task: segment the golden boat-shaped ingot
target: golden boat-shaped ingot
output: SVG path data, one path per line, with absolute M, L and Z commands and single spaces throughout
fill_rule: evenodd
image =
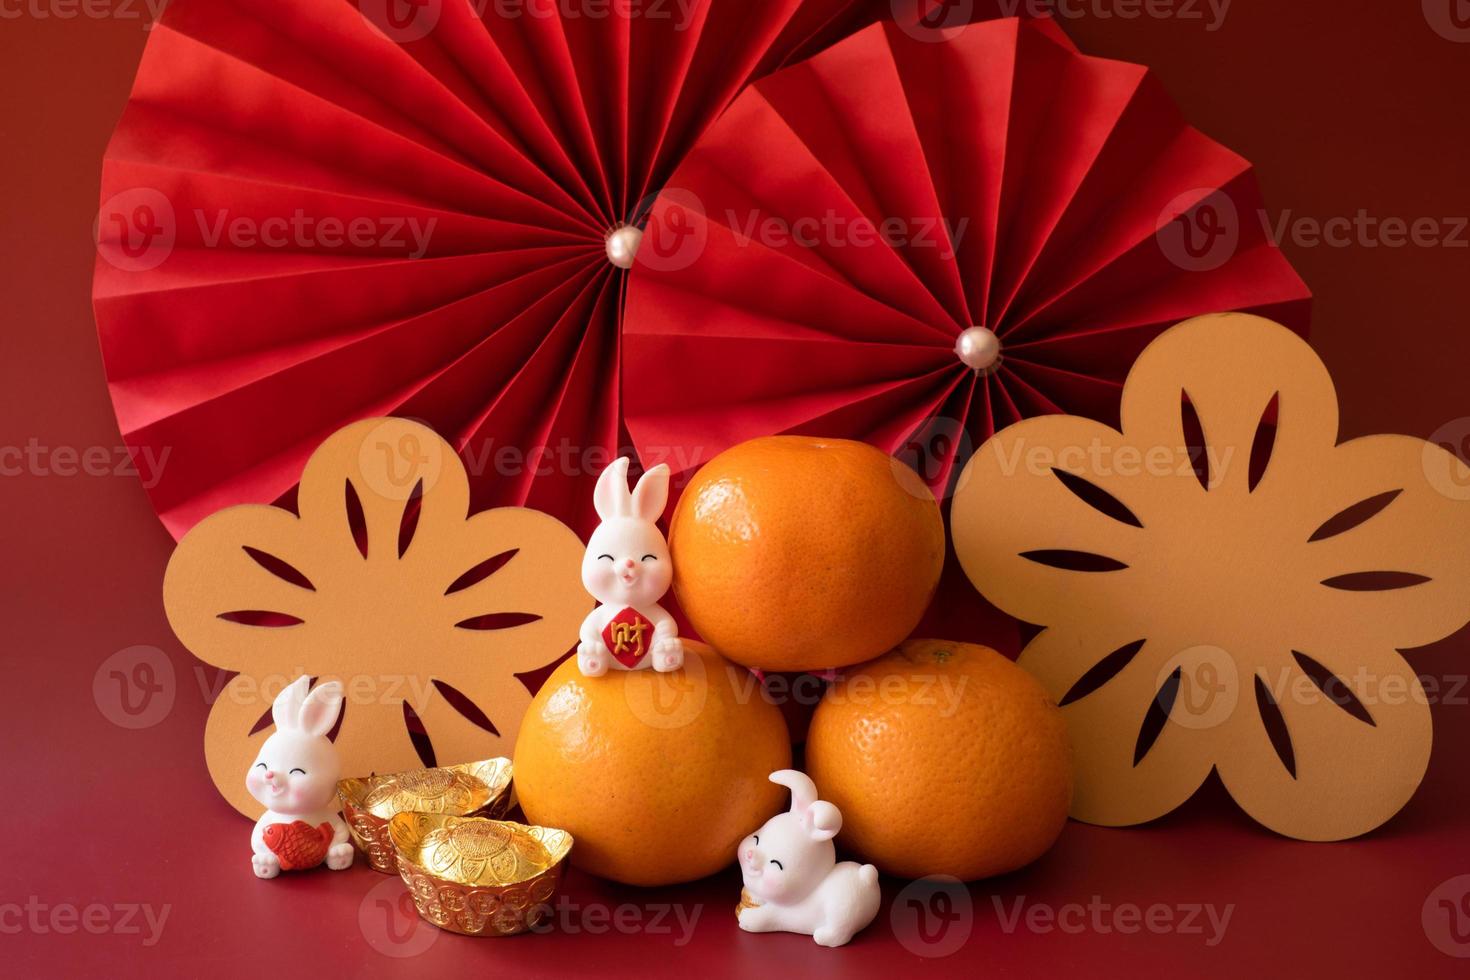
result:
M 398 813 L 411 812 L 495 818 L 503 817 L 510 806 L 511 761 L 504 757 L 471 763 L 341 780 L 337 787 L 350 835 L 375 870 L 388 874 L 396 873 L 395 852 L 388 828 L 389 820 Z
M 389 831 L 396 850 L 397 866 L 421 917 L 441 929 L 472 936 L 506 936 L 526 931 L 550 916 L 563 864 L 574 842 L 569 832 L 483 818 L 400 812 L 389 821 Z

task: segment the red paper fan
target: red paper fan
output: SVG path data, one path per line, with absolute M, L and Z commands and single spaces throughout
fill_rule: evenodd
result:
M 909 458 L 941 493 L 971 448 L 1017 418 L 1056 411 L 1114 418 L 1122 380 L 1138 352 L 1162 329 L 1198 313 L 1248 309 L 1304 330 L 1309 292 L 1257 222 L 1259 193 L 1248 162 L 1190 128 L 1143 67 L 1080 55 L 1052 23 L 1008 19 L 927 36 L 889 24 L 872 26 L 817 56 L 753 84 L 693 149 L 657 202 L 630 281 L 625 330 L 625 413 L 645 464 L 667 458 L 677 470 L 747 437 L 786 432 L 860 438 Z
M 425 420 L 461 448 L 476 483 L 475 507 L 528 502 L 585 529 L 590 520 L 590 480 L 626 440 L 620 424 L 617 365 L 623 274 L 611 264 L 607 235 L 646 214 L 646 200 L 747 81 L 850 32 L 889 8 L 882 0 L 698 0 L 692 3 L 614 2 L 584 5 L 542 0 L 175 0 L 152 34 L 129 103 L 105 157 L 94 300 L 111 393 L 128 446 L 167 462 L 149 494 L 174 535 L 225 504 L 276 499 L 291 489 L 309 452 L 334 430 L 358 418 L 392 413 Z

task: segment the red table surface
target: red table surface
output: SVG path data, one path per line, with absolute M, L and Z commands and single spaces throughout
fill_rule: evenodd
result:
M 1435 751 L 1422 789 L 1399 817 L 1365 839 L 1334 845 L 1296 844 L 1256 827 L 1213 785 L 1179 812 L 1148 827 L 1114 830 L 1070 824 L 1053 852 L 1025 872 L 970 886 L 967 899 L 899 891 L 905 883 L 888 881 L 879 922 L 844 951 L 821 950 L 803 937 L 743 934 L 735 927 L 736 873 L 677 888 L 638 891 L 570 872 L 552 934 L 479 941 L 437 932 L 402 915 L 401 885 L 362 866 L 261 883 L 247 871 L 248 824 L 219 800 L 205 773 L 200 736 L 208 708 L 197 663 L 173 639 L 161 610 L 160 581 L 171 546 L 135 477 L 97 464 L 120 444 L 104 385 L 89 301 L 99 162 L 145 40 L 145 2 L 0 2 L 3 339 L 0 607 L 4 612 L 5 812 L 0 880 L 0 956 L 9 975 L 429 975 L 785 974 L 794 970 L 862 974 L 1125 975 L 1464 976 L 1469 961 L 1470 876 L 1470 685 L 1466 685 L 1468 630 L 1410 657 L 1435 686 Z M 1462 102 L 1470 84 L 1470 47 L 1464 0 L 1385 4 L 1378 0 L 1235 0 L 1215 31 L 1217 4 L 1073 0 L 1065 27 L 1086 51 L 1153 65 L 1193 123 L 1258 164 L 1272 220 L 1293 230 L 1284 247 L 1318 296 L 1314 340 L 1342 390 L 1344 434 L 1468 432 L 1470 254 L 1462 216 L 1470 215 L 1470 137 Z M 137 732 L 112 725 L 93 696 L 93 676 L 112 653 L 138 644 L 160 648 L 174 669 L 175 703 L 161 723 Z M 1446 241 L 1433 247 L 1390 247 L 1367 233 L 1315 245 L 1302 219 L 1356 218 L 1434 218 Z M 971 597 L 935 615 L 971 637 L 994 637 L 995 621 Z M 66 475 L 70 450 L 92 449 L 93 475 Z M 16 448 L 34 458 L 16 468 Z

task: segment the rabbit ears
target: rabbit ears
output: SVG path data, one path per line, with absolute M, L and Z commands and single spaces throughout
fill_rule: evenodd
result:
M 666 464 L 659 464 L 646 471 L 630 494 L 628 486 L 629 457 L 620 457 L 609 465 L 600 475 L 594 493 L 594 507 L 600 519 L 605 521 L 621 517 L 632 517 L 655 524 L 661 517 L 667 503 L 670 469 Z
M 841 830 L 842 816 L 837 807 L 830 803 L 818 800 L 815 784 L 807 775 L 795 770 L 780 770 L 769 775 L 770 781 L 789 788 L 792 794 L 791 813 L 797 816 L 811 839 L 815 841 L 831 840 Z
M 287 686 L 273 702 L 272 715 L 276 730 L 280 732 L 295 731 L 317 736 L 325 736 L 336 722 L 343 700 L 343 689 L 338 681 L 327 681 L 312 689 L 310 678 L 303 675 Z

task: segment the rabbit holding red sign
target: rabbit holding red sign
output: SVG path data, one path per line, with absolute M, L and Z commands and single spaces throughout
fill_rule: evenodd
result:
M 673 568 L 667 543 L 656 523 L 666 507 L 670 469 L 662 463 L 645 472 L 630 493 L 627 482 L 630 459 L 622 456 L 602 471 L 594 492 L 594 505 L 601 522 L 591 535 L 581 571 L 584 587 L 600 603 L 584 620 L 579 635 L 578 666 L 586 677 L 602 676 L 611 668 L 633 670 L 649 667 L 661 672 L 675 671 L 683 665 L 684 651 L 673 617 L 657 603 L 672 584 Z

